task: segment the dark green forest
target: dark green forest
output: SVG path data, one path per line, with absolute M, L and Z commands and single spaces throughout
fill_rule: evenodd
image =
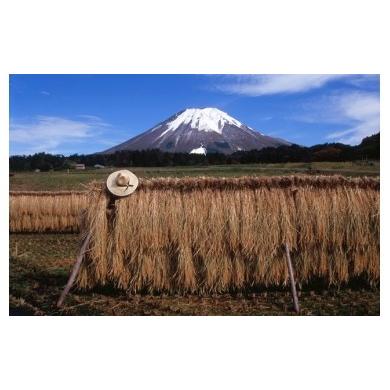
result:
M 171 153 L 163 152 L 157 149 L 138 151 L 121 151 L 111 154 L 99 154 L 82 155 L 76 154 L 68 156 L 39 153 L 32 155 L 21 155 L 10 156 L 9 161 L 10 171 L 25 171 L 38 169 L 42 171 L 70 169 L 76 163 L 82 163 L 88 166 L 92 167 L 96 164 L 119 167 L 146 167 L 204 165 L 239 164 L 266 163 L 307 162 L 336 162 L 366 160 L 380 160 L 380 132 L 369 137 L 364 138 L 358 146 L 352 146 L 339 143 L 327 143 L 306 147 L 297 145 L 283 146 L 276 148 L 265 148 L 260 150 L 242 151 L 228 155 L 217 153 L 210 153 L 206 156 L 183 153 Z

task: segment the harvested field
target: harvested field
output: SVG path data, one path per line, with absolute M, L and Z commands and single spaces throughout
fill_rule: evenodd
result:
M 90 192 L 10 192 L 10 232 L 75 232 L 79 230 L 81 211 L 86 208 L 84 230 L 92 231 L 92 241 L 78 280 L 78 286 L 85 289 L 108 284 L 134 293 L 142 291 L 155 292 L 205 294 L 247 290 L 261 286 L 286 285 L 288 276 L 285 262 L 284 243 L 288 243 L 291 249 L 298 280 L 303 285 L 318 277 L 329 284 L 337 285 L 358 277 L 373 285 L 379 283 L 379 180 L 372 178 L 349 179 L 342 177 L 287 176 L 262 178 L 248 177 L 226 179 L 222 178 L 143 179 L 137 191 L 128 198 L 118 200 L 111 212 L 107 213 L 109 198 L 101 183 L 92 186 Z
M 10 234 L 10 282 L 9 299 L 10 315 L 167 315 L 171 316 L 190 315 L 296 315 L 291 309 L 291 296 L 288 285 L 248 292 L 202 296 L 197 295 L 139 294 L 128 294 L 111 286 L 99 287 L 87 292 L 80 290 L 72 289 L 61 309 L 56 308 L 56 302 L 66 282 L 77 252 L 79 237 L 75 234 Z M 303 286 L 298 291 L 301 308 L 300 315 L 380 315 L 380 292 L 378 288 L 356 281 L 345 286 L 335 287 L 318 284 Z
M 245 290 L 262 286 L 286 285 L 288 278 L 283 245 L 289 243 L 298 280 L 302 285 L 318 278 L 331 285 L 346 283 L 353 278 L 363 278 L 368 283 L 375 284 L 379 283 L 379 180 L 366 178 L 350 179 L 339 177 L 301 177 L 219 179 L 214 178 L 180 179 L 158 179 L 143 181 L 135 193 L 127 198 L 116 201 L 111 213 L 107 213 L 109 197 L 100 183 L 91 187 L 84 223 L 84 233 L 91 232 L 92 236 L 88 252 L 77 281 L 80 288 L 88 289 L 98 285 L 111 284 L 132 293 L 145 291 L 153 292 L 205 294 Z
M 231 177 L 254 176 L 260 177 L 286 175 L 334 175 L 342 175 L 350 177 L 379 176 L 380 170 L 379 161 L 362 162 L 357 160 L 356 162 L 323 162 L 301 163 L 255 164 L 208 165 L 192 166 L 154 167 L 128 167 L 141 179 L 163 177 L 174 177 L 178 178 L 207 176 L 208 177 Z M 94 180 L 104 182 L 108 175 L 117 169 L 112 167 L 103 169 L 72 170 L 68 173 L 67 171 L 36 172 L 15 172 L 15 175 L 9 178 L 10 189 L 14 191 L 42 191 L 85 190 L 85 185 Z

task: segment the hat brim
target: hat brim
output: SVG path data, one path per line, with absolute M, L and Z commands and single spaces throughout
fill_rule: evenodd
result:
M 107 188 L 109 192 L 118 197 L 122 197 L 127 196 L 134 192 L 138 185 L 139 181 L 136 175 L 131 172 L 132 171 L 126 170 L 120 170 L 112 173 L 108 176 L 106 183 Z M 116 179 L 119 173 L 129 177 L 129 186 L 123 187 L 125 186 L 118 186 L 116 183 Z

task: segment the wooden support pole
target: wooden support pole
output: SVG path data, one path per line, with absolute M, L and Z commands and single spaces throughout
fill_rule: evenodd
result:
M 91 233 L 88 233 L 88 234 L 84 240 L 81 247 L 75 263 L 72 270 L 71 274 L 65 287 L 57 303 L 57 307 L 61 307 L 66 296 L 70 290 L 73 284 L 80 269 L 81 264 L 88 246 L 91 237 Z
M 291 287 L 291 291 L 293 299 L 293 303 L 294 309 L 296 313 L 299 313 L 300 308 L 299 307 L 298 297 L 297 295 L 295 281 L 292 264 L 291 260 L 289 247 L 287 243 L 286 242 L 285 246 L 287 261 L 289 275 Z

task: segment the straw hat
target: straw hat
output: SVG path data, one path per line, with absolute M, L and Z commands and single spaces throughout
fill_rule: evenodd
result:
M 114 195 L 120 197 L 127 196 L 134 192 L 138 185 L 138 177 L 128 170 L 119 170 L 111 173 L 107 179 L 106 185 L 108 190 Z

